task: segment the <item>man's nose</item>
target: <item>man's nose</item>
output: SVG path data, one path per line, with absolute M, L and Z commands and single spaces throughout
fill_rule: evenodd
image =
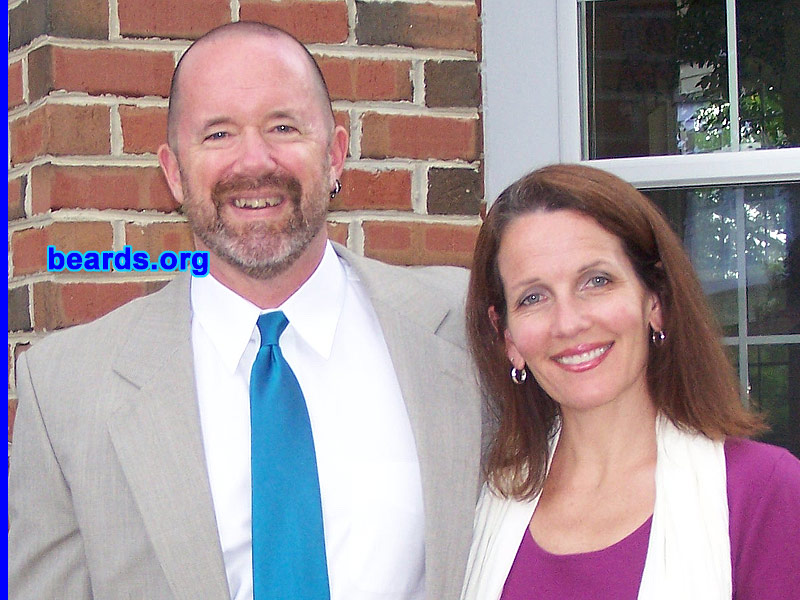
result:
M 240 136 L 239 142 L 237 146 L 237 153 L 234 171 L 239 174 L 245 175 L 258 174 L 275 169 L 276 163 L 274 155 L 275 149 L 271 143 L 265 139 L 260 131 L 252 130 L 245 130 Z

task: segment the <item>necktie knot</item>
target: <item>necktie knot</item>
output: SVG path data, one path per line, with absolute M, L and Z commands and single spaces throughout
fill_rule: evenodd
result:
M 261 338 L 260 347 L 263 348 L 270 345 L 277 345 L 280 336 L 288 324 L 288 320 L 282 311 L 277 311 L 263 314 L 258 317 L 257 324 Z

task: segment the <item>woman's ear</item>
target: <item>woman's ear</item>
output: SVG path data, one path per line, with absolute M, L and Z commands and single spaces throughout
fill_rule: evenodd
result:
M 514 343 L 510 333 L 504 325 L 500 316 L 497 312 L 494 306 L 490 306 L 488 310 L 489 319 L 497 333 L 503 336 L 506 354 L 511 364 L 515 367 L 520 370 L 525 367 L 525 361 L 521 354 Z
M 488 315 L 489 319 L 493 326 L 495 330 L 498 334 L 502 333 L 502 321 L 494 306 L 493 305 L 488 308 Z
M 506 354 L 512 366 L 521 371 L 526 365 L 526 361 L 516 346 L 508 329 L 505 329 L 504 336 Z
M 649 323 L 650 327 L 655 331 L 663 331 L 664 327 L 664 322 L 662 304 L 658 295 L 654 293 L 651 295 L 649 300 L 651 304 L 650 306 Z

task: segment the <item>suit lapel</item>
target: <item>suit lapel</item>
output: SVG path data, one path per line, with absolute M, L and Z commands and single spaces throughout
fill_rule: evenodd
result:
M 411 270 L 405 278 L 394 268 L 356 256 L 337 246 L 337 251 L 356 269 L 370 296 L 384 334 L 406 405 L 419 456 L 426 520 L 426 586 L 429 598 L 433 590 L 449 590 L 442 597 L 457 596 L 460 589 L 459 572 L 463 573 L 466 555 L 460 557 L 458 548 L 468 548 L 478 486 L 477 480 L 479 451 L 480 421 L 479 404 L 463 397 L 463 393 L 475 394 L 470 363 L 465 350 L 447 341 L 435 333 L 451 310 L 434 290 L 418 281 Z
M 133 385 L 130 397 L 110 418 L 108 428 L 120 463 L 133 493 L 159 561 L 176 598 L 197 599 L 228 599 L 229 595 L 205 461 L 199 413 L 196 400 L 190 332 L 189 276 L 178 278 L 151 298 L 138 326 L 124 346 L 114 366 L 116 372 Z

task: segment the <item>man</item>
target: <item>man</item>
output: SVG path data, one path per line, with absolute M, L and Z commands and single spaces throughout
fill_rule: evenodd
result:
M 252 484 L 263 449 L 251 448 L 251 400 L 262 391 L 250 381 L 260 376 L 261 315 L 280 309 L 288 320 L 278 347 L 298 380 L 313 437 L 314 486 L 324 528 L 323 597 L 349 600 L 458 598 L 466 560 L 479 481 L 480 407 L 462 334 L 464 271 L 450 268 L 404 269 L 365 259 L 327 241 L 325 222 L 328 199 L 337 192 L 348 143 L 347 132 L 334 123 L 327 91 L 316 64 L 302 45 L 279 29 L 239 22 L 216 29 L 193 44 L 177 66 L 171 93 L 167 145 L 157 154 L 169 186 L 188 217 L 198 250 L 210 251 L 210 278 L 180 276 L 154 295 L 135 301 L 90 324 L 53 334 L 20 357 L 18 368 L 19 402 L 9 480 L 9 598 L 252 599 L 254 575 L 275 598 L 307 597 L 272 573 L 275 560 L 254 552 L 252 532 L 263 499 L 277 506 L 272 528 L 295 503 Z

